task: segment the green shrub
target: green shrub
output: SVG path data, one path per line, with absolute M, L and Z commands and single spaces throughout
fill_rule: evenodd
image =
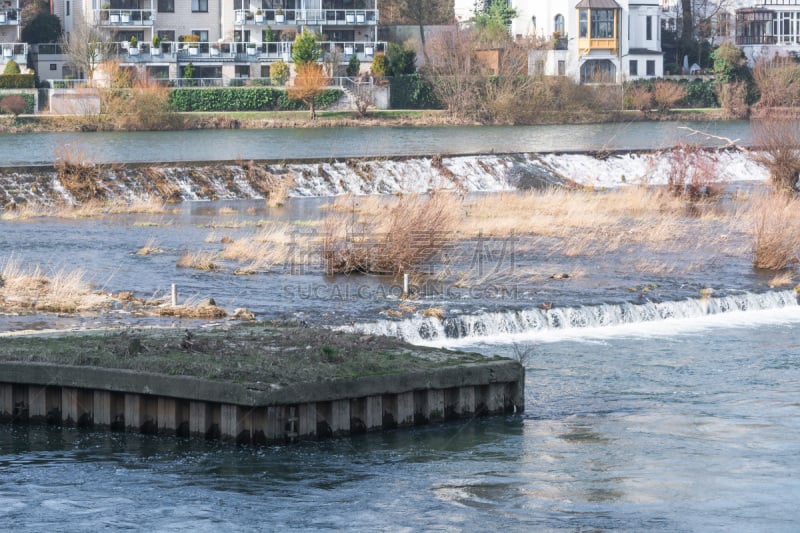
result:
M 431 82 L 418 73 L 413 74 L 397 76 L 391 79 L 390 103 L 390 107 L 394 109 L 439 109 L 443 107 L 441 103 L 436 97 Z
M 357 77 L 360 71 L 360 61 L 355 53 L 350 57 L 346 71 L 348 77 Z
M 0 76 L 0 89 L 12 89 L 35 88 L 35 78 L 34 74 L 5 74 Z
M 388 63 L 385 54 L 378 52 L 380 53 L 376 53 L 373 59 L 371 68 L 372 72 L 375 76 L 384 76 L 386 75 Z
M 238 111 L 300 110 L 306 108 L 302 103 L 290 100 L 285 91 L 268 87 L 228 87 L 230 88 L 173 89 L 169 99 L 171 108 L 175 111 L 194 111 L 213 112 Z M 339 90 L 329 89 L 317 98 L 316 105 L 320 108 L 327 107 L 337 100 L 341 94 Z
M 3 75 L 11 75 L 20 74 L 21 72 L 20 68 L 17 62 L 12 59 L 7 62 L 4 70 Z
M 270 66 L 270 76 L 277 81 L 279 85 L 284 85 L 288 79 L 290 74 L 290 68 L 288 64 L 281 60 L 273 62 Z

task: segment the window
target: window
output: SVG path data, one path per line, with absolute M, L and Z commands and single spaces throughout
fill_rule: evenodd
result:
M 636 60 L 630 60 L 629 63 L 629 72 L 630 76 L 638 76 L 638 61 Z
M 651 40 L 653 39 L 653 33 L 652 16 L 646 16 L 646 40 L 650 41 Z
M 158 0 L 157 11 L 161 13 L 174 13 L 175 9 L 174 4 L 174 0 Z
M 195 35 L 199 37 L 199 41 L 202 42 L 208 42 L 209 38 L 209 32 L 205 30 L 192 30 L 192 35 Z
M 157 34 L 161 42 L 175 42 L 175 30 L 158 30 Z
M 563 15 L 559 14 L 558 13 L 555 17 L 554 22 L 554 31 L 559 33 L 559 34 L 563 36 L 565 32 L 564 29 L 564 19 Z
M 54 71 L 58 70 L 57 69 L 57 64 L 53 63 L 49 64 L 49 70 Z
M 655 76 L 656 74 L 655 70 L 656 70 L 655 64 L 656 66 L 656 64 L 655 60 L 647 60 L 646 63 L 646 75 L 649 76 Z
M 566 64 L 565 60 L 558 60 L 557 65 L 557 72 L 558 76 L 565 76 L 566 74 Z
M 579 38 L 588 38 L 588 10 L 580 10 L 579 15 Z
M 65 16 L 70 16 L 70 2 L 71 1 L 67 0 L 65 6 Z
M 192 0 L 192 12 L 208 12 L 208 0 Z
M 614 37 L 614 9 L 596 9 L 592 10 L 591 23 L 591 38 L 596 39 L 608 39 Z

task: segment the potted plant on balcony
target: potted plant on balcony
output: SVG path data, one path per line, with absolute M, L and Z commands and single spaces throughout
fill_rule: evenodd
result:
M 275 12 L 275 21 L 278 23 L 282 23 L 285 21 L 285 17 L 282 8 L 279 7 Z
M 262 9 L 258 8 L 255 12 L 255 22 L 258 23 L 263 23 L 264 21 L 264 14 Z
M 198 55 L 199 51 L 199 43 L 198 45 L 200 39 L 198 35 L 191 34 L 187 35 L 183 35 L 178 39 L 182 42 L 187 43 L 186 47 L 188 51 L 189 55 Z
M 0 23 L 6 23 L 7 21 L 7 17 L 6 12 L 2 11 L 1 13 L 0 11 Z
M 109 3 L 103 3 L 101 6 L 100 16 L 100 20 L 103 21 L 108 21 L 109 17 L 109 13 L 110 5 Z
M 247 42 L 246 45 L 247 54 L 250 55 L 256 55 L 257 44 L 254 42 Z
M 347 12 L 345 16 L 346 20 L 346 23 L 350 24 L 355 22 L 355 13 L 351 12 Z
M 108 12 L 109 14 L 109 22 L 115 24 L 119 23 L 120 21 L 120 13 L 118 12 L 113 12 L 109 10 Z M 110 6 L 108 3 L 104 5 L 108 5 L 110 10 Z
M 219 56 L 220 54 L 220 44 L 218 43 L 211 43 L 209 48 L 209 52 L 211 56 Z
M 139 55 L 138 41 L 137 37 L 135 35 L 130 37 L 128 52 L 129 50 L 129 55 Z
M 160 55 L 161 53 L 161 39 L 157 36 L 159 35 L 154 35 L 152 39 L 151 54 L 152 55 Z
M 129 23 L 130 21 L 131 16 L 130 12 L 124 11 L 126 12 L 121 12 L 120 16 L 122 24 L 123 23 Z

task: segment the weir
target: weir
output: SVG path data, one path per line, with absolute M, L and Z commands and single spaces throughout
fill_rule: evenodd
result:
M 384 320 L 339 328 L 343 331 L 396 337 L 414 344 L 423 344 L 433 341 L 487 337 L 491 336 L 596 327 L 603 327 L 650 322 L 669 319 L 694 318 L 734 312 L 759 310 L 798 306 L 798 296 L 795 290 L 785 290 L 760 293 L 746 293 L 717 297 L 707 297 L 665 302 L 627 303 L 543 309 L 533 308 L 451 316 L 442 320 L 432 317 L 418 316 L 402 320 Z
M 521 412 L 524 408 L 524 370 L 519 363 L 509 360 L 495 360 L 483 363 L 444 368 L 430 372 L 375 376 L 284 386 L 268 386 L 259 391 L 249 386 L 184 377 L 147 374 L 100 368 L 12 362 L 0 362 L 0 421 L 18 423 L 42 423 L 152 434 L 187 436 L 246 444 L 273 444 L 334 437 L 506 413 Z

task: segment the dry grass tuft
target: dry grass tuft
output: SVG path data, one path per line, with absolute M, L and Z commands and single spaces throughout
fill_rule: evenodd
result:
M 137 251 L 137 255 L 151 255 L 156 254 L 163 253 L 163 249 L 159 248 L 157 242 L 155 238 L 152 238 L 147 241 L 145 245 Z
M 58 179 L 62 185 L 73 197 L 78 203 L 105 197 L 107 192 L 102 183 L 99 168 L 88 155 L 64 144 L 56 152 L 54 165 Z
M 768 286 L 772 288 L 786 286 L 793 284 L 793 272 L 789 270 L 785 270 L 776 274 L 768 283 Z
M 753 263 L 755 267 L 770 270 L 780 270 L 797 263 L 800 249 L 800 220 L 797 216 L 800 205 L 800 199 L 786 194 L 779 193 L 752 197 L 749 209 L 749 215 L 752 226 L 752 247 Z
M 213 253 L 205 251 L 193 253 L 187 253 L 178 259 L 176 266 L 183 268 L 191 268 L 204 271 L 216 271 L 221 270 L 221 266 L 217 262 L 217 255 Z

